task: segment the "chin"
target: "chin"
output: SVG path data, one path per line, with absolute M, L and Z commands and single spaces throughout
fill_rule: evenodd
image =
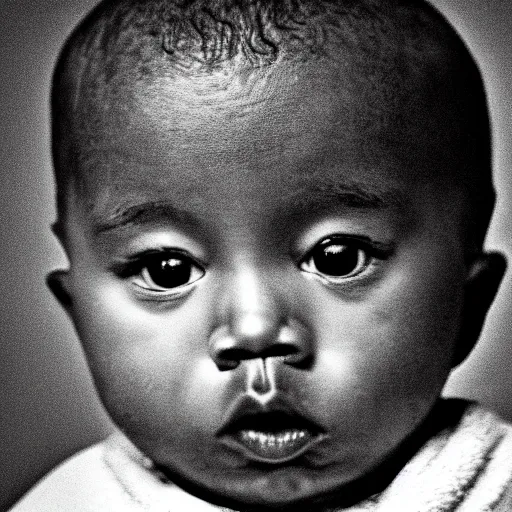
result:
M 254 471 L 243 471 L 243 475 L 220 472 L 216 475 L 208 474 L 204 480 L 198 475 L 194 478 L 190 478 L 177 471 L 159 466 L 159 470 L 165 473 L 169 479 L 187 492 L 213 504 L 247 512 L 269 510 L 278 510 L 282 512 L 293 512 L 314 510 L 319 511 L 340 505 L 349 506 L 363 500 L 372 489 L 368 486 L 345 480 L 341 474 L 325 478 L 318 474 L 322 471 L 309 470 L 299 465 L 289 465 L 280 467 L 266 468 L 254 468 Z

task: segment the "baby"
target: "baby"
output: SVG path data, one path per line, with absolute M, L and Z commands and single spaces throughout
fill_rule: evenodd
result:
M 59 214 L 54 229 L 69 258 L 69 269 L 52 272 L 48 284 L 75 325 L 102 402 L 120 431 L 113 437 L 75 456 L 50 474 L 14 507 L 14 512 L 63 511 L 205 511 L 216 510 L 472 512 L 512 510 L 512 428 L 475 404 L 439 399 L 449 372 L 466 358 L 475 343 L 506 268 L 503 255 L 482 250 L 494 202 L 488 113 L 479 71 L 457 34 L 433 8 L 420 0 L 106 0 L 71 34 L 56 68 L 53 91 L 53 144 Z

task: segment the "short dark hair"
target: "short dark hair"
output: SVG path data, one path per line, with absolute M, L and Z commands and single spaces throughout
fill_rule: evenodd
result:
M 473 250 L 479 250 L 483 242 L 495 201 L 492 179 L 491 139 L 486 96 L 478 67 L 460 37 L 439 12 L 423 0 L 104 0 L 83 21 L 69 37 L 58 61 L 54 75 L 52 95 L 52 132 L 59 218 L 64 215 L 69 184 L 78 156 L 78 141 L 72 141 L 74 107 L 83 95 L 101 100 L 103 91 L 114 86 L 115 80 L 136 80 L 159 73 L 195 74 L 212 73 L 227 66 L 258 68 L 293 59 L 341 59 L 356 52 L 369 62 L 377 62 L 390 69 L 404 63 L 391 57 L 398 52 L 407 55 L 414 73 L 425 83 L 449 84 L 454 101 L 452 117 L 447 122 L 462 143 L 464 156 L 459 180 L 467 192 L 468 202 L 467 227 Z

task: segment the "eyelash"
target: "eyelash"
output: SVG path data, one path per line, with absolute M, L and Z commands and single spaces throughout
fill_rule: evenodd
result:
M 113 269 L 114 273 L 124 279 L 129 279 L 137 295 L 142 299 L 156 301 L 167 301 L 185 297 L 194 289 L 196 284 L 206 274 L 206 265 L 200 262 L 185 251 L 172 248 L 142 252 L 127 260 L 116 264 Z M 324 284 L 334 286 L 345 284 L 360 279 L 380 260 L 385 260 L 390 256 L 393 250 L 390 245 L 374 242 L 364 237 L 352 237 L 344 235 L 332 235 L 323 239 L 314 246 L 299 263 L 299 269 L 303 272 L 321 280 Z M 334 266 L 340 272 L 340 262 L 333 261 L 333 257 L 352 251 L 351 257 L 356 256 L 355 269 L 340 275 L 329 274 L 326 268 L 318 268 L 320 262 L 315 262 L 315 258 L 328 255 L 322 265 L 326 264 L 329 270 Z M 170 279 L 178 278 L 178 284 L 174 286 L 163 286 L 155 281 L 155 276 L 151 273 L 162 271 L 165 275 L 164 265 L 168 268 L 177 269 L 174 276 L 170 273 Z M 169 276 L 163 275 L 164 279 Z
M 391 244 L 384 244 L 372 241 L 364 237 L 352 237 L 344 235 L 331 235 L 318 242 L 299 263 L 299 269 L 326 284 L 336 286 L 350 283 L 363 278 L 380 261 L 387 259 L 393 251 Z M 347 254 L 353 259 L 347 262 L 355 267 L 346 273 L 341 266 L 346 262 L 333 260 L 336 256 Z M 318 268 L 321 262 L 315 262 L 315 257 L 324 257 L 322 264 L 328 268 Z
M 163 249 L 154 251 L 149 251 L 138 254 L 129 260 L 116 265 L 113 270 L 115 274 L 124 279 L 130 279 L 136 294 L 143 299 L 158 301 L 166 301 L 185 297 L 194 289 L 195 285 L 205 274 L 205 265 L 199 262 L 188 253 L 178 249 Z M 161 277 L 169 279 L 178 279 L 178 283 L 174 286 L 164 286 L 156 282 L 153 273 L 159 271 L 163 273 Z M 164 266 L 167 270 L 172 269 L 177 269 L 166 276 Z

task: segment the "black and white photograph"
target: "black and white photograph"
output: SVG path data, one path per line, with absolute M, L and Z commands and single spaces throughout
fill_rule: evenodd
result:
M 0 154 L 1 234 L 0 355 L 0 512 L 512 512 L 512 1 L 493 0 L 0 0 Z

